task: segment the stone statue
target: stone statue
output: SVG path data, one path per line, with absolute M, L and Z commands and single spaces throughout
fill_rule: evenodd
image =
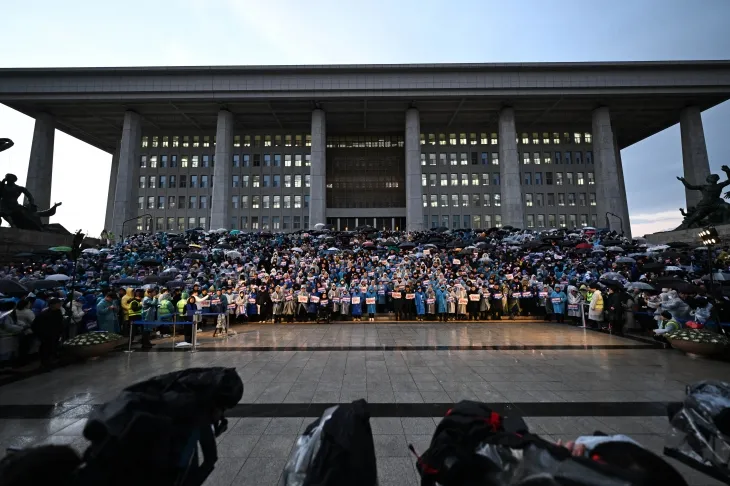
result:
M 32 194 L 24 187 L 17 185 L 17 176 L 8 173 L 0 183 L 0 220 L 5 219 L 11 227 L 28 230 L 43 231 L 48 228 L 42 223 L 41 218 L 53 216 L 61 203 L 57 203 L 47 210 L 39 211 L 36 205 Z M 8 149 L 13 146 L 13 140 L 6 138 L 0 138 L 0 152 Z M 18 198 L 24 195 L 27 199 L 28 205 L 25 206 L 18 203 Z
M 730 185 L 730 167 L 723 165 L 721 168 L 729 178 L 723 182 L 719 182 L 720 178 L 717 174 L 711 174 L 706 177 L 706 184 L 695 185 L 688 182 L 682 177 L 677 177 L 687 189 L 700 191 L 702 194 L 702 198 L 696 207 L 688 208 L 688 212 L 681 211 L 684 217 L 684 222 L 676 229 L 678 230 L 701 227 L 710 224 L 723 224 L 730 223 L 730 205 L 722 200 L 722 191 L 726 186 Z

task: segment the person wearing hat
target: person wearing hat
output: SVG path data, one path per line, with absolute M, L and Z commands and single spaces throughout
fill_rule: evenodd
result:
M 589 285 L 589 291 L 591 294 L 591 298 L 588 311 L 588 317 L 591 327 L 597 328 L 603 320 L 604 302 L 602 294 L 596 283 L 594 282 Z
M 560 285 L 556 285 L 553 291 L 550 295 L 551 300 L 553 309 L 553 314 L 556 318 L 556 322 L 560 323 L 564 323 L 565 307 L 565 303 L 567 299 L 566 294 L 562 291 L 562 287 Z
M 39 339 L 40 343 L 39 354 L 41 362 L 41 368 L 44 372 L 52 370 L 53 360 L 57 352 L 64 325 L 63 320 L 62 301 L 55 297 L 48 300 L 48 306 L 36 316 L 32 324 L 32 330 L 35 336 Z

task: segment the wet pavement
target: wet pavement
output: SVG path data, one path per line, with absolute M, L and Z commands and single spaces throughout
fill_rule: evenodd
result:
M 170 341 L 160 341 L 150 352 L 116 353 L 81 364 L 72 365 L 0 387 L 0 448 L 14 447 L 43 442 L 69 444 L 81 450 L 87 444 L 82 434 L 85 417 L 93 407 L 114 397 L 124 387 L 154 375 L 195 366 L 235 366 L 245 384 L 242 402 L 230 412 L 231 429 L 219 439 L 220 462 L 206 485 L 275 484 L 298 433 L 329 405 L 365 397 L 372 405 L 372 422 L 381 484 L 417 484 L 413 458 L 406 446 L 411 442 L 419 453 L 426 449 L 437 420 L 454 402 L 464 399 L 485 401 L 501 412 L 523 415 L 534 430 L 552 439 L 570 439 L 597 431 L 628 434 L 655 452 L 661 451 L 667 426 L 665 415 L 666 403 L 682 399 L 685 385 L 704 379 L 730 377 L 729 363 L 689 358 L 676 351 L 659 349 L 648 343 L 562 325 L 508 321 L 497 323 L 390 323 L 255 325 L 237 326 L 237 336 L 214 338 L 203 332 L 198 353 L 174 350 Z M 679 464 L 691 484 L 720 484 Z

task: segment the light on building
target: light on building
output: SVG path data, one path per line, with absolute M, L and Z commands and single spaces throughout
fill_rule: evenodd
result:
M 709 226 L 700 231 L 699 236 L 703 244 L 707 246 L 715 245 L 720 243 L 720 239 L 718 234 L 716 228 L 712 226 Z

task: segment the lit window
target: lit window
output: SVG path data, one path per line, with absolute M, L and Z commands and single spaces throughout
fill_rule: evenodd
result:
M 581 133 L 577 132 L 576 132 L 573 134 L 574 138 L 574 143 L 576 144 L 580 144 L 581 142 Z
M 480 144 L 485 145 L 487 145 L 489 142 L 487 133 L 480 133 Z
M 471 177 L 471 184 L 472 186 L 476 186 L 480 185 L 479 174 L 477 173 L 473 173 Z
M 173 136 L 172 139 L 172 146 L 175 147 L 179 147 L 180 143 L 180 137 L 178 136 Z
M 462 145 L 467 145 L 467 135 L 464 133 L 460 133 L 459 136 L 459 144 Z
M 295 175 L 294 180 L 294 187 L 298 188 L 302 187 L 302 176 L 300 175 Z
M 489 194 L 484 194 L 483 201 L 483 206 L 486 207 L 490 207 L 491 205 L 491 195 Z
M 450 164 L 451 166 L 455 166 L 458 165 L 457 160 L 457 154 L 455 153 L 450 153 L 449 156 Z
M 304 166 L 306 167 L 310 167 L 311 165 L 311 155 L 309 154 L 305 154 L 305 161 Z
M 539 135 L 537 132 L 533 132 L 532 135 L 532 143 L 535 144 L 539 144 Z
M 262 201 L 262 205 L 263 209 L 269 209 L 270 207 L 270 196 L 268 195 L 264 195 Z
M 560 134 L 557 132 L 553 132 L 552 136 L 553 138 L 553 144 L 560 144 Z
M 558 193 L 558 206 L 562 206 L 561 207 L 565 206 L 565 194 L 562 193 Z
M 588 132 L 584 133 L 584 142 L 587 144 L 591 144 L 592 142 L 592 134 Z
M 552 160 L 551 155 L 549 152 L 545 152 L 544 154 L 543 152 L 543 163 L 546 164 L 552 164 Z
M 446 145 L 446 135 L 442 133 L 441 132 L 438 136 L 439 140 L 439 145 L 443 146 Z
M 282 139 L 281 135 L 276 135 L 274 138 L 274 145 L 278 147 L 280 147 L 282 144 Z
M 555 175 L 555 184 L 558 185 L 563 185 L 563 173 L 561 172 L 556 172 Z
M 592 172 L 587 172 L 588 185 L 593 185 L 595 184 L 594 173 Z
M 468 154 L 466 153 L 460 153 L 460 165 L 468 165 Z
M 462 207 L 468 207 L 469 205 L 469 195 L 467 194 L 462 194 Z
M 426 194 L 422 194 L 422 205 L 424 208 L 428 207 L 428 197 Z
M 470 145 L 477 145 L 477 134 L 475 133 L 470 133 L 469 136 L 469 141 Z
M 527 207 L 531 207 L 533 206 L 533 202 L 532 193 L 525 193 L 525 204 Z
M 501 195 L 498 193 L 493 195 L 494 206 L 496 207 L 500 207 L 501 205 Z
M 210 136 L 204 136 L 203 139 L 203 147 L 210 147 Z
M 436 187 L 437 178 L 437 174 L 429 174 L 429 186 L 432 187 Z
M 559 224 L 562 228 L 566 227 L 566 216 L 562 214 L 560 214 L 559 217 Z
M 297 209 L 301 209 L 302 205 L 302 197 L 299 195 L 295 195 L 294 198 L 294 208 Z
M 150 209 L 154 209 L 155 207 L 155 200 L 154 196 L 149 196 L 147 199 L 147 208 Z
M 492 132 L 491 135 L 491 144 L 493 145 L 497 145 L 498 143 L 498 135 L 496 132 Z
M 492 165 L 499 165 L 499 156 L 497 152 L 493 152 L 491 155 L 492 161 Z
M 260 175 L 253 175 L 252 178 L 252 187 L 256 188 L 260 187 L 261 184 Z
M 577 181 L 577 185 L 584 185 L 584 173 L 582 172 L 577 172 L 576 175 Z
M 236 135 L 233 139 L 233 146 L 236 147 L 240 147 L 241 145 L 241 137 L 240 135 Z
M 144 149 L 144 147 L 148 147 L 149 143 L 149 137 L 147 136 L 143 136 L 141 139 L 141 145 Z
M 464 186 L 468 186 L 469 184 L 469 174 L 461 174 L 461 185 Z
M 482 184 L 483 186 L 487 186 L 490 185 L 489 173 L 482 173 L 481 176 Z
M 284 209 L 290 209 L 291 207 L 291 196 L 289 195 L 285 195 L 284 197 L 284 201 L 283 205 Z
M 427 176 L 426 174 L 422 174 L 421 179 L 422 177 L 422 187 L 426 187 L 427 185 Z
M 531 163 L 530 154 L 526 152 L 524 153 L 523 154 L 523 163 L 524 165 L 528 165 Z
M 522 138 L 521 136 L 522 144 L 529 144 L 529 138 L 527 133 L 522 133 Z
M 252 208 L 254 209 L 258 209 L 260 208 L 261 200 L 260 196 L 255 195 L 257 196 L 252 196 Z
M 550 144 L 550 140 L 549 133 L 545 132 L 543 132 L 542 135 L 543 140 L 542 143 L 548 145 L 546 144 Z
M 451 197 L 451 203 L 452 207 L 459 207 L 459 202 L 458 195 L 454 194 L 452 194 Z
M 149 176 L 148 180 L 149 182 L 148 188 L 156 188 L 156 176 Z
M 295 154 L 295 167 L 301 167 L 302 165 L 302 155 L 300 154 Z
M 162 139 L 162 147 L 169 147 L 169 136 L 163 136 Z M 172 228 L 169 229 L 172 230 Z
M 438 207 L 437 195 L 430 195 L 430 205 L 433 209 L 434 208 Z
M 271 135 L 265 135 L 264 138 L 264 147 L 268 147 L 272 146 L 272 140 Z
M 449 145 L 457 145 L 457 141 L 456 134 L 452 133 L 450 134 L 449 135 Z
M 439 155 L 438 153 L 440 163 L 442 166 L 446 166 L 447 164 L 447 157 L 445 153 L 440 153 Z
M 245 135 L 243 141 L 243 146 L 246 147 L 251 147 L 251 136 L 249 135 Z
M 440 205 L 442 208 L 447 207 L 448 207 L 448 197 L 449 196 L 441 194 L 443 195 L 440 195 Z
M 140 158 L 140 168 L 146 168 L 147 166 L 147 157 L 146 155 L 142 155 Z
M 434 146 L 436 145 L 436 139 L 434 134 L 428 134 L 428 144 Z
M 539 152 L 535 152 L 534 154 L 533 152 L 533 163 L 536 165 L 540 165 L 541 163 L 541 159 L 540 154 Z
M 191 157 L 191 167 L 195 168 L 199 167 L 199 156 L 195 155 L 194 155 L 192 156 Z
M 144 198 L 145 197 L 142 196 L 138 197 L 138 206 L 137 204 L 138 209 L 144 209 Z
M 452 173 L 451 175 L 450 173 L 450 185 L 453 186 L 458 186 L 458 174 L 456 174 Z
M 421 153 L 420 156 L 420 161 L 422 166 L 425 166 L 426 164 L 426 155 L 425 153 Z

